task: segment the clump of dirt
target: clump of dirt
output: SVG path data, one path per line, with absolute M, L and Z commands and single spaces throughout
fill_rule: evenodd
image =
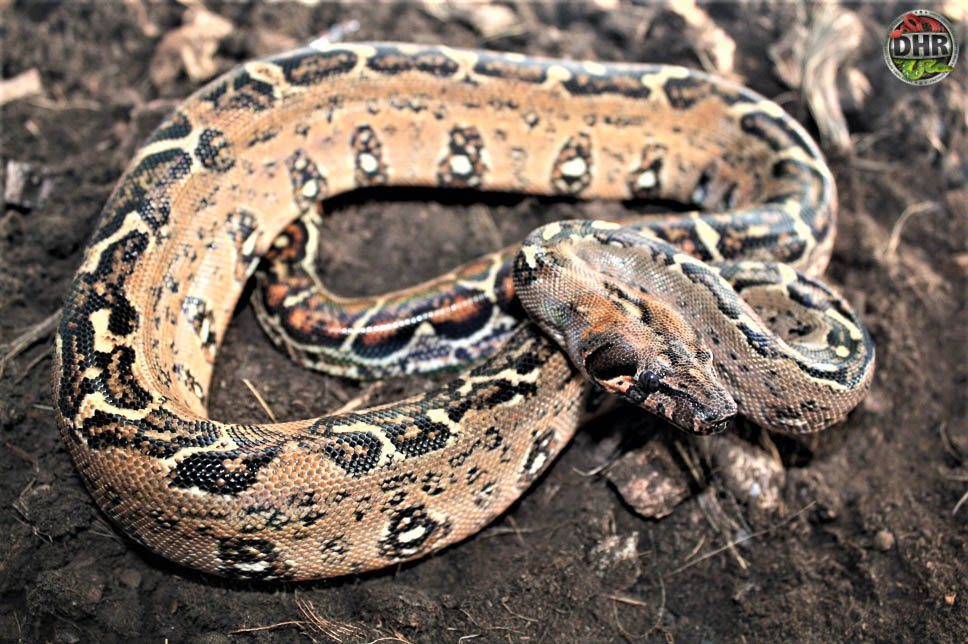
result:
M 748 432 L 746 438 L 776 453 L 787 469 L 780 510 L 757 514 L 732 495 L 697 444 L 626 409 L 610 413 L 584 429 L 541 481 L 498 521 L 468 541 L 422 561 L 357 578 L 284 586 L 231 583 L 175 567 L 132 544 L 107 525 L 80 483 L 54 422 L 49 391 L 50 344 L 43 323 L 59 310 L 101 206 L 134 150 L 161 118 L 214 71 L 304 41 L 350 19 L 360 21 L 354 40 L 399 39 L 587 59 L 665 62 L 715 68 L 776 99 L 816 134 L 815 115 L 772 67 L 794 59 L 770 46 L 809 26 L 815 7 L 738 5 L 655 7 L 513 2 L 500 5 L 220 4 L 202 5 L 147 3 L 4 2 L 2 79 L 39 70 L 41 91 L 25 76 L 26 97 L 0 105 L 0 185 L 28 187 L 7 192 L 0 222 L 0 344 L 6 345 L 33 327 L 40 330 L 0 375 L 0 638 L 30 641 L 106 641 L 136 638 L 215 643 L 237 638 L 290 641 L 298 633 L 316 641 L 498 641 L 895 640 L 963 641 L 968 633 L 968 424 L 966 418 L 968 235 L 968 168 L 965 112 L 968 62 L 940 84 L 918 89 L 898 82 L 886 69 L 879 46 L 888 21 L 907 7 L 863 6 L 852 14 L 865 29 L 838 80 L 850 145 L 830 157 L 841 197 L 839 233 L 827 277 L 859 310 L 878 346 L 878 367 L 871 394 L 843 425 L 804 443 Z M 374 293 L 433 275 L 520 237 L 550 218 L 609 217 L 623 204 L 558 202 L 517 196 L 390 191 L 352 194 L 327 204 L 329 235 L 346 242 L 324 267 L 328 281 Z M 270 346 L 244 303 L 221 351 L 212 390 L 214 418 L 264 422 L 264 411 L 242 381 L 253 382 L 279 418 L 303 417 L 337 407 L 362 392 L 370 400 L 390 400 L 411 384 L 391 381 L 368 389 L 301 370 Z M 689 473 L 690 498 L 661 520 L 645 520 L 628 510 L 598 470 L 623 447 L 656 436 L 667 458 Z

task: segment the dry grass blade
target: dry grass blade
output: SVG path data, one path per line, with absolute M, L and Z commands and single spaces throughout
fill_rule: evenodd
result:
M 363 628 L 351 624 L 341 623 L 329 620 L 321 616 L 310 601 L 296 597 L 295 602 L 305 620 L 289 620 L 261 626 L 241 628 L 229 632 L 230 635 L 274 630 L 289 626 L 295 626 L 314 639 L 311 634 L 315 633 L 325 636 L 329 641 L 341 644 L 348 641 L 361 642 L 366 634 Z M 382 637 L 372 642 L 400 642 L 407 644 L 406 640 L 399 637 Z
M 952 514 L 956 514 L 960 508 L 968 499 L 968 491 L 966 491 L 956 504 L 952 510 Z
M 297 597 L 295 601 L 299 610 L 306 619 L 302 620 L 289 620 L 261 626 L 243 628 L 230 631 L 230 634 L 250 633 L 273 630 L 289 626 L 294 626 L 304 631 L 310 631 L 326 636 L 330 641 L 341 643 L 350 638 L 354 641 L 361 641 L 365 634 L 362 628 L 349 624 L 345 624 L 328 620 L 319 615 L 312 603 Z
M 230 635 L 272 630 L 288 626 L 296 626 L 302 628 L 308 625 L 307 621 L 289 620 L 291 621 L 280 622 L 263 626 L 242 628 L 229 631 Z
M 893 226 L 887 245 L 882 252 L 885 259 L 895 256 L 900 240 L 900 237 L 904 226 L 911 217 L 933 211 L 939 207 L 938 202 L 928 201 L 924 201 L 907 206 Z
M 307 619 L 309 624 L 313 629 L 337 642 L 342 642 L 347 638 L 361 639 L 365 634 L 364 630 L 360 627 L 354 625 L 336 622 L 327 619 L 318 614 L 314 606 L 310 601 L 296 598 L 296 604 L 301 612 Z
M 333 415 L 339 415 L 351 413 L 362 408 L 368 404 L 373 398 L 385 385 L 385 381 L 377 381 L 367 386 L 360 394 L 345 402 L 342 406 L 335 410 L 327 413 Z
M 803 508 L 782 522 L 764 529 L 757 532 L 748 534 L 725 545 L 715 549 L 693 560 L 688 562 L 668 573 L 665 577 L 670 577 L 679 573 L 705 560 L 728 550 L 732 550 L 737 545 L 738 545 L 767 533 L 784 523 L 788 523 L 809 510 L 817 502 L 813 501 Z
M 329 44 L 341 42 L 359 30 L 360 24 L 357 20 L 352 19 L 338 23 L 318 36 L 318 37 L 309 43 L 309 47 L 322 47 Z
M 243 378 L 242 381 L 251 392 L 272 422 L 277 422 L 276 418 L 270 407 L 268 405 L 251 382 L 247 379 Z

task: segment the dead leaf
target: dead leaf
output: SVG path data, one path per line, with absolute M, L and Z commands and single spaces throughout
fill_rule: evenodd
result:
M 704 9 L 698 7 L 695 0 L 673 0 L 668 7 L 682 17 L 688 27 L 688 36 L 693 43 L 693 47 L 703 66 L 708 71 L 736 79 L 734 71 L 735 41 L 711 19 Z
M 846 59 L 860 46 L 865 27 L 855 13 L 833 5 L 823 5 L 817 9 L 808 27 L 798 22 L 774 45 L 769 48 L 769 56 L 773 60 L 778 76 L 791 88 L 800 89 L 818 127 L 822 144 L 826 147 L 845 152 L 851 149 L 851 141 L 838 90 L 838 74 Z M 870 90 L 870 83 L 859 69 L 852 68 L 845 73 L 848 98 L 855 105 L 861 105 Z
M 220 40 L 232 32 L 234 26 L 230 21 L 197 5 L 192 5 L 184 13 L 182 26 L 167 33 L 158 44 L 150 65 L 150 76 L 153 84 L 160 88 L 170 84 L 183 70 L 194 83 L 209 79 L 219 71 L 215 56 Z
M 260 27 L 257 27 L 253 33 L 251 43 L 251 50 L 254 55 L 259 57 L 296 48 L 301 44 L 300 40 L 287 34 L 281 32 Z
M 153 38 L 158 36 L 161 31 L 158 25 L 149 19 L 145 3 L 141 0 L 124 0 L 124 4 L 130 12 L 134 14 L 136 23 L 146 37 Z
M 42 78 L 37 68 L 32 68 L 11 78 L 0 81 L 0 105 L 20 99 L 38 95 L 43 92 Z
M 6 171 L 6 178 L 3 196 L 5 203 L 19 206 L 28 209 L 35 209 L 41 207 L 53 192 L 55 183 L 48 169 L 38 164 L 12 160 L 7 160 Z
M 471 25 L 482 37 L 489 38 L 523 32 L 522 22 L 512 9 L 503 5 L 484 3 L 472 0 L 422 0 L 421 7 L 427 14 L 442 22 L 449 22 L 455 20 L 461 20 Z

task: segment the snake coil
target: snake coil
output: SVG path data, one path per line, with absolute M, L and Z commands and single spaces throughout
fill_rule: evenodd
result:
M 182 103 L 139 150 L 105 207 L 67 298 L 56 341 L 54 396 L 58 422 L 79 472 L 101 509 L 129 535 L 169 559 L 210 573 L 249 579 L 303 579 L 355 573 L 415 558 L 472 534 L 507 508 L 547 466 L 575 431 L 587 376 L 686 429 L 716 431 L 735 410 L 780 431 L 814 431 L 842 418 L 864 394 L 874 366 L 871 340 L 843 300 L 815 279 L 827 262 L 834 232 L 835 192 L 831 175 L 812 140 L 779 107 L 744 88 L 680 67 L 567 62 L 488 52 L 398 44 L 342 44 L 303 49 L 244 64 L 213 82 Z M 601 222 L 554 223 L 532 234 L 524 244 L 467 265 L 439 281 L 374 301 L 338 299 L 313 280 L 307 249 L 317 232 L 302 224 L 321 199 L 353 188 L 393 184 L 513 191 L 590 198 L 662 198 L 693 204 L 706 213 L 618 226 Z M 348 375 L 375 377 L 436 369 L 490 356 L 436 391 L 371 409 L 268 425 L 225 424 L 207 418 L 206 405 L 214 358 L 242 289 L 262 256 L 273 259 L 261 319 L 303 361 Z M 542 328 L 571 353 L 571 362 L 537 325 L 512 318 L 508 303 L 518 291 Z M 637 323 L 631 337 L 615 333 L 621 319 Z

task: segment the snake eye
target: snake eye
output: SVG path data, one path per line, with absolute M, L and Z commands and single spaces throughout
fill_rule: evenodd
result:
M 661 379 L 655 372 L 648 370 L 644 370 L 637 375 L 637 385 L 646 395 L 650 394 L 658 390 L 661 384 Z
M 628 351 L 623 347 L 610 343 L 606 343 L 593 350 L 585 359 L 585 369 L 590 376 L 599 381 L 608 381 L 623 376 L 634 377 L 637 365 L 629 361 L 630 356 Z

